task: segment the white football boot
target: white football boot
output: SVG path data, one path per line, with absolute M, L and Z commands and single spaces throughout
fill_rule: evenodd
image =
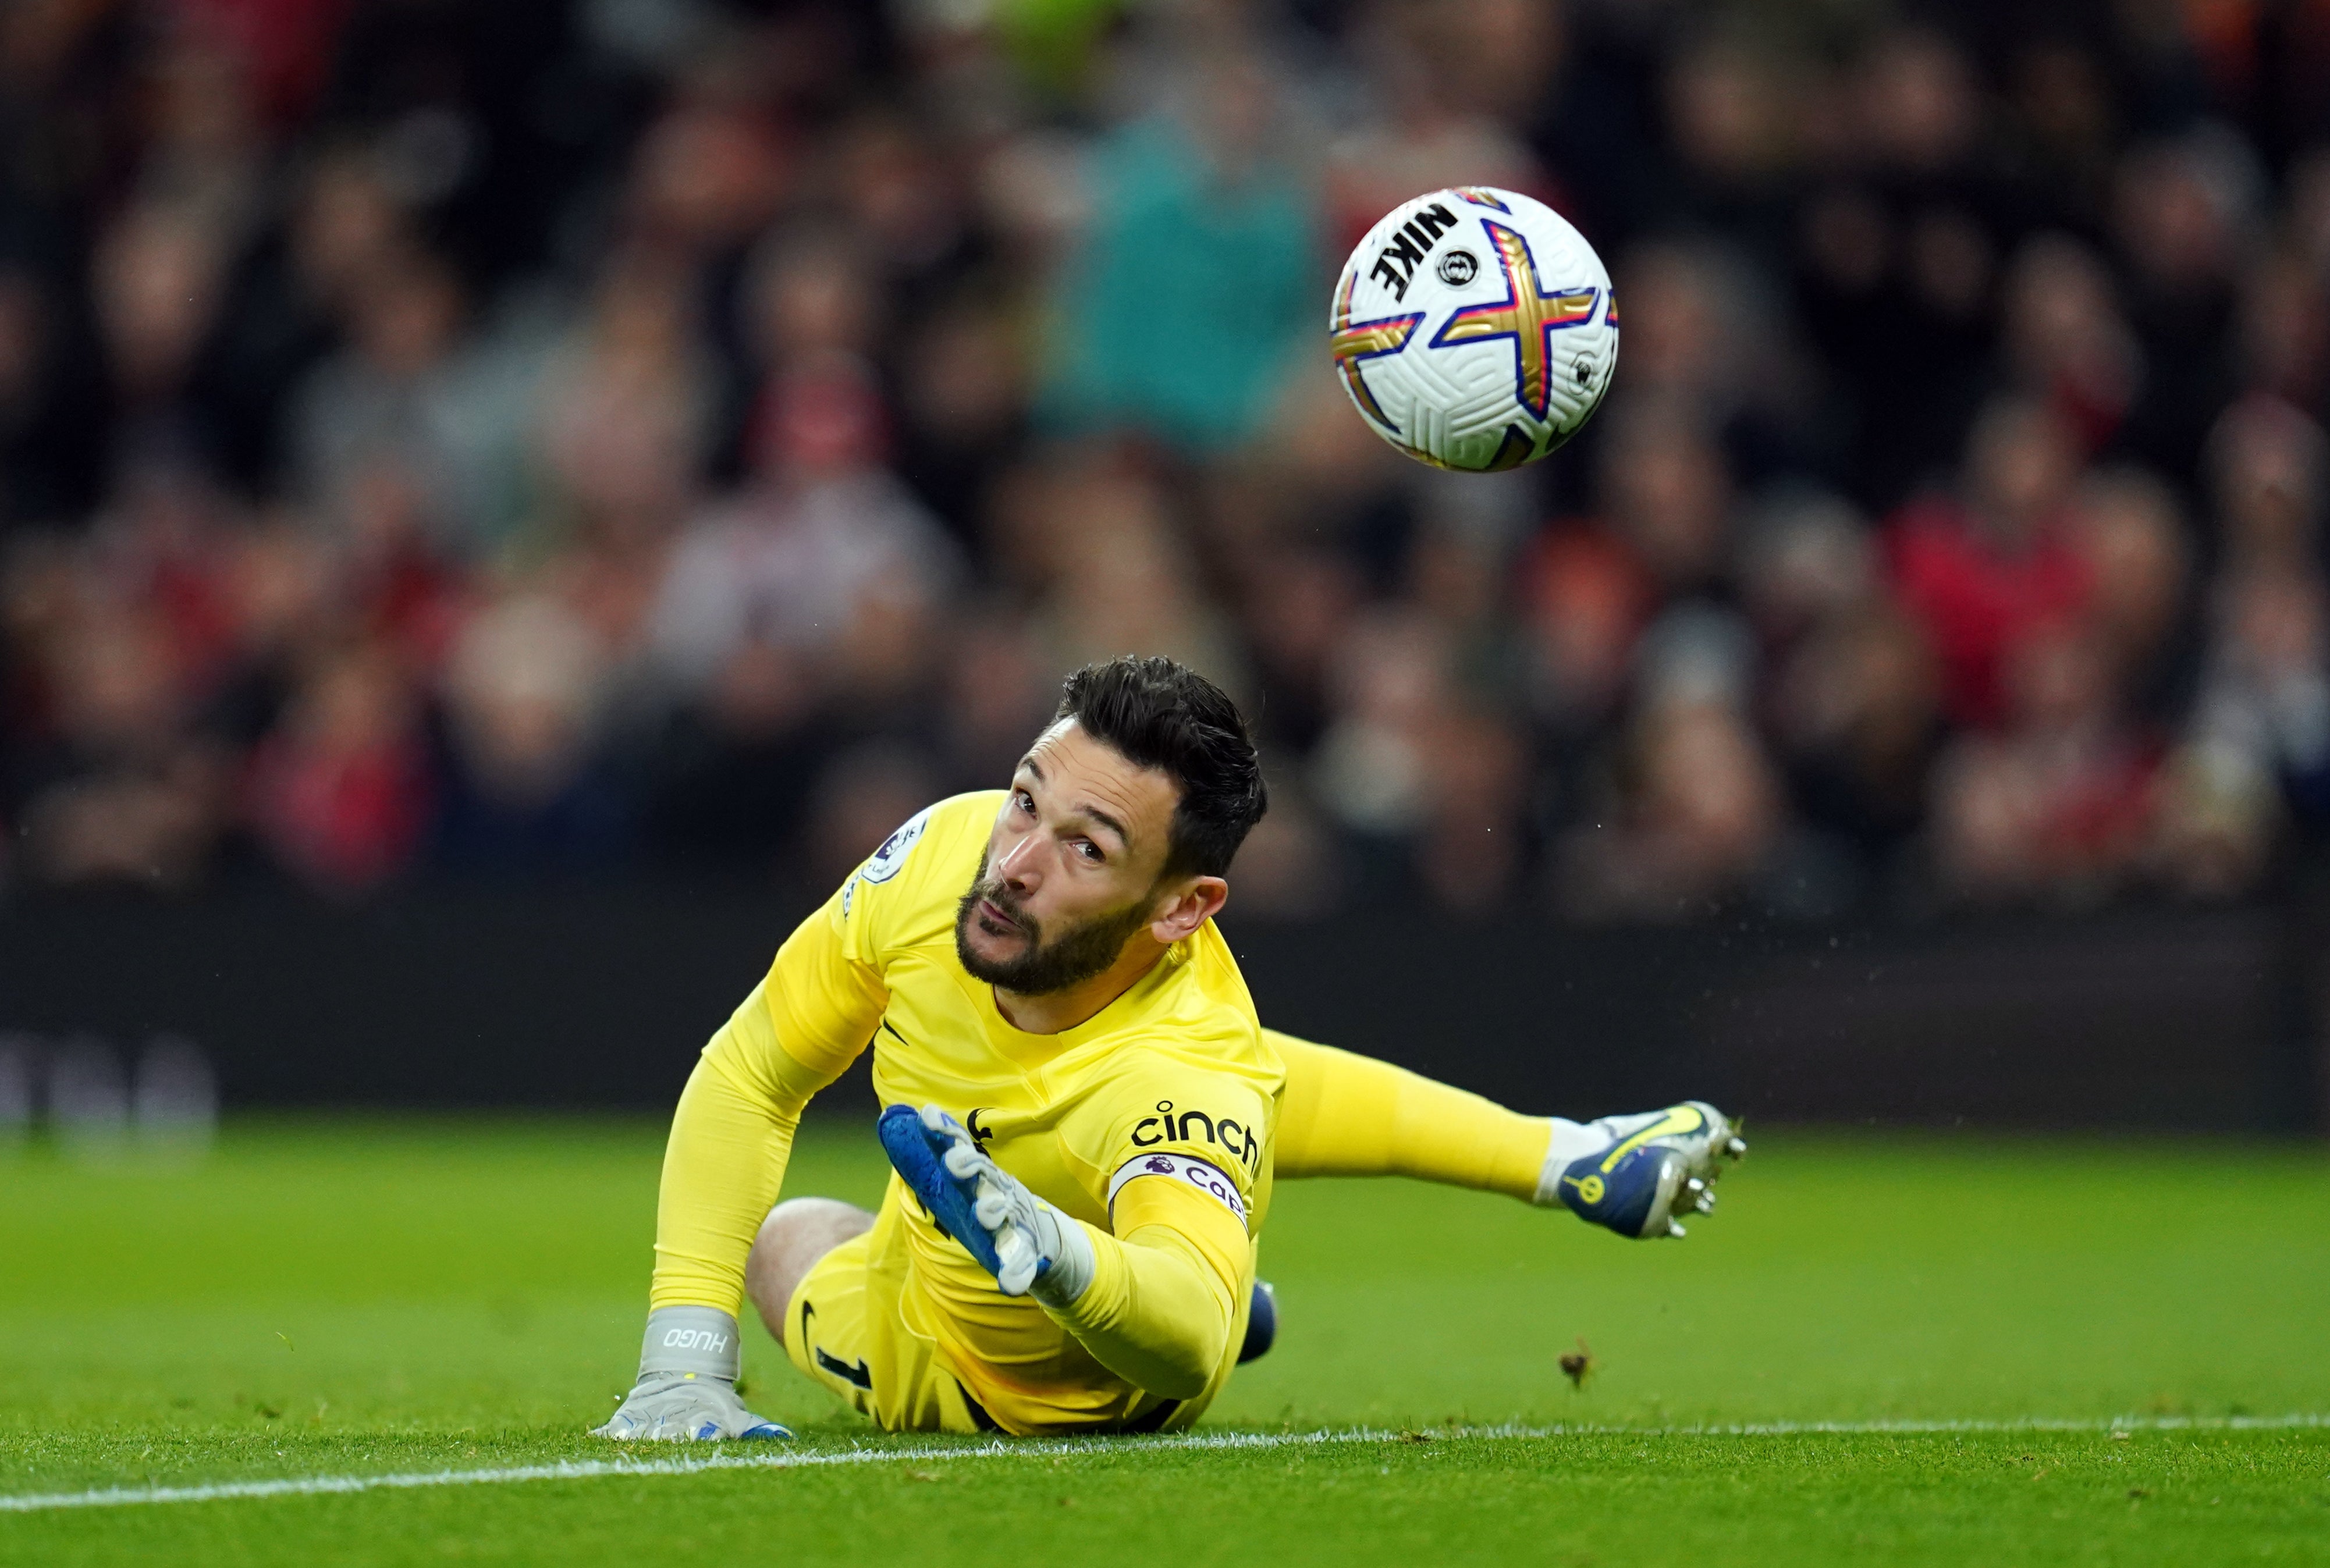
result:
M 1631 1238 L 1681 1237 L 1686 1233 L 1677 1213 L 1711 1214 L 1716 1198 L 1712 1187 L 1725 1160 L 1738 1161 L 1748 1148 L 1735 1123 L 1710 1104 L 1693 1100 L 1649 1113 L 1605 1117 L 1584 1125 L 1558 1120 L 1534 1201 L 1541 1206 L 1564 1206 L 1588 1221 Z

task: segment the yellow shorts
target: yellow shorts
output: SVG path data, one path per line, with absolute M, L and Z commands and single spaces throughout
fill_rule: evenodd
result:
M 1096 1421 L 1094 1410 L 1064 1408 L 1035 1391 L 1020 1390 L 991 1413 L 965 1387 L 942 1358 L 935 1339 L 914 1327 L 905 1300 L 913 1285 L 901 1186 L 894 1180 L 870 1230 L 832 1249 L 813 1265 L 790 1299 L 784 1320 L 784 1348 L 795 1366 L 886 1431 L 1027 1433 L 1179 1430 L 1194 1422 L 1222 1381 L 1196 1400 L 1178 1402 L 1147 1394 L 1119 1395 L 1112 1416 Z
M 938 1360 L 934 1341 L 910 1329 L 901 1310 L 907 1253 L 894 1242 L 902 1214 L 894 1195 L 886 1197 L 872 1229 L 834 1248 L 811 1267 L 788 1303 L 783 1344 L 793 1365 L 886 1431 L 994 1431 L 1000 1430 Z

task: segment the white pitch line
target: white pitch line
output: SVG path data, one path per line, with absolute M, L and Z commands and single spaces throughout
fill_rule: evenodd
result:
M 657 1478 L 731 1469 L 770 1469 L 1031 1455 L 1065 1449 L 1093 1451 L 1093 1440 L 994 1440 L 985 1444 L 933 1448 L 856 1449 L 822 1452 L 790 1450 L 657 1460 L 630 1459 L 561 1461 L 540 1465 L 444 1471 L 296 1477 L 178 1487 L 111 1488 L 72 1493 L 0 1495 L 0 1513 L 360 1493 L 374 1490 L 628 1477 Z M 1140 1446 L 1183 1449 L 1277 1448 L 1299 1443 L 1383 1440 L 1398 1434 L 1356 1430 L 1300 1433 L 1206 1433 L 1148 1440 Z
M 2091 1419 L 2032 1418 L 2008 1420 L 1882 1420 L 1855 1422 L 1794 1422 L 1733 1423 L 1655 1429 L 1662 1435 L 1789 1436 L 1830 1433 L 1851 1435 L 1945 1435 L 1956 1433 L 2215 1431 L 2283 1431 L 2330 1427 L 2330 1413 L 2293 1413 L 2278 1416 L 2175 1417 L 2161 1416 Z M 1653 1430 L 1611 1427 L 1602 1431 Z
M 65 1493 L 0 1495 L 0 1514 L 351 1494 L 380 1490 L 618 1478 L 659 1478 L 740 1469 L 780 1469 L 1113 1451 L 1267 1450 L 1302 1445 L 1399 1440 L 1416 1434 L 1439 1439 L 1531 1440 L 1568 1436 L 1681 1437 L 1684 1436 L 1938 1435 L 1966 1433 L 2299 1430 L 2330 1428 L 2330 1414 L 2295 1413 L 2278 1417 L 2127 1417 L 2090 1420 L 2057 1419 L 1772 1422 L 1653 1427 L 1577 1424 L 1456 1428 L 1418 1433 L 1371 1429 L 1270 1433 L 1209 1432 L 1151 1438 L 1024 1440 L 963 1446 L 776 1452 L 653 1460 L 623 1459 L 430 1472 L 311 1476 L 176 1487 L 115 1488 Z
M 365 1491 L 608 1478 L 681 1476 L 724 1469 L 797 1468 L 952 1458 L 989 1451 L 975 1447 L 958 1450 L 857 1450 L 820 1453 L 781 1453 L 659 1460 L 562 1461 L 541 1465 L 443 1471 L 358 1475 L 324 1475 L 179 1487 L 118 1488 L 72 1493 L 0 1496 L 0 1512 L 31 1512 L 61 1509 L 360 1493 Z

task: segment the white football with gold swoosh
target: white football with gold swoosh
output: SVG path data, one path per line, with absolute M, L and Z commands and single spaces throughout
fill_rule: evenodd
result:
M 1438 467 L 1475 471 L 1502 470 L 1543 458 L 1575 436 L 1606 394 L 1618 356 L 1619 316 L 1607 270 L 1586 238 L 1560 214 L 1528 196 L 1492 187 L 1463 185 L 1416 197 L 1389 213 L 1360 241 L 1339 278 L 1331 305 L 1331 347 L 1339 375 L 1361 416 L 1378 435 L 1412 457 Z

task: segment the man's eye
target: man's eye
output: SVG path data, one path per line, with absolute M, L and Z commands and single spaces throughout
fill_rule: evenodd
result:
M 1075 851 L 1090 862 L 1099 863 L 1103 857 L 1095 845 L 1088 840 L 1077 840 L 1075 844 Z
M 1034 804 L 1031 796 L 1025 790 L 1015 791 L 1015 804 L 1022 810 L 1032 816 L 1034 812 Z

